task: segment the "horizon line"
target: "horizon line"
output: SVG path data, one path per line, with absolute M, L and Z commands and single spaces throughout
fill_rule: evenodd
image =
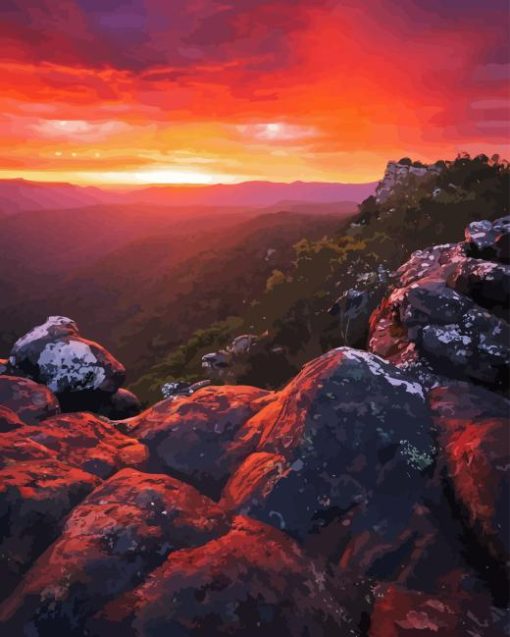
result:
M 50 186 L 73 186 L 79 188 L 85 188 L 129 190 L 141 190 L 151 188 L 163 189 L 164 188 L 195 188 L 200 189 L 221 186 L 225 187 L 252 184 L 293 185 L 297 184 L 314 185 L 359 186 L 365 186 L 377 184 L 381 179 L 375 179 L 367 181 L 332 181 L 310 180 L 297 179 L 290 181 L 266 179 L 249 179 L 233 182 L 228 182 L 222 181 L 206 183 L 182 182 L 153 182 L 130 184 L 119 182 L 89 182 L 36 179 L 32 179 L 24 177 L 0 177 L 0 183 L 6 183 L 21 182 L 29 184 L 45 185 Z

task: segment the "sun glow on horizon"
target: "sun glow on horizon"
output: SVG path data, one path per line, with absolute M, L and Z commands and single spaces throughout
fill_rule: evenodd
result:
M 257 178 L 247 175 L 236 175 L 207 173 L 194 170 L 177 170 L 171 168 L 165 169 L 126 171 L 108 171 L 104 172 L 90 171 L 70 171 L 28 170 L 20 171 L 0 170 L 0 180 L 9 180 L 22 179 L 35 182 L 58 183 L 69 183 L 84 186 L 95 186 L 99 187 L 165 185 L 197 185 L 232 184 L 255 180 Z

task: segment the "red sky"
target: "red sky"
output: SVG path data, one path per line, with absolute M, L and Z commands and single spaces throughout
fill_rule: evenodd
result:
M 247 179 L 345 181 L 361 182 L 379 179 L 386 161 L 406 155 L 426 161 L 453 157 L 458 151 L 497 153 L 509 157 L 509 9 L 505 0 L 2 0 L 0 7 L 0 176 L 88 183 L 233 182 Z

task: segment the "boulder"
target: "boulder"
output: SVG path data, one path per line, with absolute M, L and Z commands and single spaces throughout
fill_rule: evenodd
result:
M 110 353 L 99 344 L 80 337 L 76 323 L 69 318 L 56 316 L 50 316 L 44 324 L 36 327 L 16 341 L 12 349 L 9 360 L 13 371 L 17 370 L 38 382 L 45 384 L 56 394 L 65 395 L 69 393 L 85 391 L 95 391 L 113 393 L 120 387 L 125 378 L 125 369 Z
M 266 407 L 244 425 L 238 434 L 232 449 L 245 452 L 256 445 L 256 454 L 249 455 L 225 486 L 223 502 L 225 506 L 275 526 L 331 559 L 339 559 L 353 538 L 366 537 L 364 552 L 372 556 L 364 561 L 363 572 L 368 572 L 384 554 L 397 552 L 401 538 L 426 490 L 427 474 L 433 466 L 435 452 L 430 434 L 431 422 L 421 386 L 396 368 L 376 356 L 347 348 L 338 348 L 313 361 Z M 348 566 L 353 567 L 363 557 L 352 554 Z
M 467 253 L 471 256 L 478 258 L 499 261 L 503 263 L 510 263 L 510 216 L 506 216 L 495 220 L 493 222 L 486 220 L 472 222 L 466 229 L 465 236 L 467 247 Z
M 21 420 L 28 424 L 36 424 L 46 418 L 59 413 L 60 409 L 59 403 L 56 397 L 46 386 L 36 383 L 30 379 L 7 375 L 0 375 L 0 405 L 8 408 L 15 412 Z
M 353 588 L 350 581 L 339 582 L 320 564 L 307 557 L 296 543 L 283 533 L 247 518 L 238 517 L 231 530 L 221 537 L 202 546 L 173 553 L 147 581 L 130 593 L 109 604 L 91 626 L 92 630 L 102 628 L 109 635 L 121 635 L 132 629 L 138 637 L 153 635 L 192 635 L 196 637 L 214 637 L 231 633 L 251 637 L 263 634 L 296 637 L 322 637 L 326 635 L 361 635 L 358 626 L 360 612 L 368 605 L 363 596 L 369 587 L 357 589 L 358 604 L 349 605 Z
M 25 634 L 31 630 L 42 636 L 60 634 L 74 636 L 77 625 L 81 634 L 87 634 L 86 623 L 108 601 L 138 585 L 174 551 L 200 545 L 228 530 L 228 519 L 216 505 L 189 486 L 167 476 L 144 474 L 132 469 L 124 469 L 94 491 L 71 513 L 59 538 L 45 553 L 26 577 L 22 586 L 16 590 L 0 610 L 0 628 L 8 634 Z M 196 592 L 198 597 L 201 587 L 197 585 Z M 103 630 L 100 635 L 110 634 Z
M 480 388 L 463 382 L 433 389 L 430 393 L 429 400 L 437 430 L 443 474 L 460 509 L 460 517 L 473 534 L 477 542 L 500 564 L 508 563 L 510 556 L 510 450 L 508 445 L 510 402 Z
M 0 435 L 0 469 L 9 466 L 14 466 L 18 463 L 30 460 L 47 460 L 56 459 L 57 452 L 29 438 L 26 438 L 22 433 L 26 426 L 16 428 Z
M 13 448 L 6 452 L 13 458 L 23 460 L 51 457 L 105 479 L 124 466 L 138 467 L 143 465 L 147 458 L 147 451 L 144 445 L 120 432 L 109 422 L 87 413 L 77 413 L 56 416 L 46 419 L 43 426 L 25 426 L 0 436 L 0 445 Z
M 179 381 L 166 382 L 161 388 L 163 398 L 173 398 L 185 396 L 189 396 L 200 389 L 211 384 L 211 380 L 205 380 L 194 383 L 190 383 Z
M 478 305 L 488 310 L 500 318 L 507 320 L 510 309 L 510 265 L 486 261 L 482 261 L 478 259 L 466 258 L 458 266 L 449 278 L 448 285 L 458 292 L 470 298 Z
M 143 410 L 139 399 L 134 393 L 126 389 L 120 388 L 115 393 L 107 395 L 104 401 L 97 408 L 96 413 L 104 416 L 112 420 L 120 420 L 136 416 Z
M 7 407 L 0 405 L 0 433 L 4 433 L 21 427 L 25 424 L 21 421 L 16 413 Z
M 0 470 L 0 568 L 2 575 L 0 582 L 0 599 L 10 593 L 28 568 L 59 534 L 62 529 L 64 518 L 79 502 L 99 484 L 100 480 L 91 474 L 69 466 L 56 460 L 32 460 L 8 465 Z
M 217 352 L 212 352 L 204 355 L 201 360 L 202 368 L 211 372 L 215 372 L 221 377 L 222 370 L 226 369 L 231 365 L 231 361 L 232 355 L 227 351 L 221 350 Z
M 369 350 L 387 358 L 402 369 L 412 374 L 427 387 L 443 385 L 450 379 L 467 380 L 482 384 L 495 391 L 506 392 L 510 378 L 510 328 L 508 321 L 510 278 L 510 267 L 495 262 L 483 261 L 468 256 L 470 243 L 453 245 L 449 244 L 415 252 L 407 262 L 399 268 L 394 289 L 373 314 L 370 321 Z
M 368 331 L 369 318 L 387 292 L 390 272 L 381 266 L 377 271 L 359 274 L 356 278 L 356 285 L 343 293 L 328 310 L 331 316 L 338 317 L 343 344 L 355 347 L 364 347 Z
M 375 594 L 376 602 L 372 613 L 369 637 L 458 637 L 462 636 L 483 637 L 504 637 L 507 633 L 505 626 L 505 612 L 491 606 L 491 600 L 485 594 L 461 591 L 453 595 L 438 595 L 434 596 L 392 585 L 384 585 L 377 588 Z
M 134 418 L 119 423 L 119 427 L 144 444 L 149 450 L 149 464 L 151 470 L 170 474 L 185 480 L 212 497 L 218 497 L 223 485 L 242 458 L 230 451 L 230 445 L 241 426 L 274 396 L 271 392 L 252 387 L 234 386 L 207 387 L 177 401 L 170 399 L 161 402 Z

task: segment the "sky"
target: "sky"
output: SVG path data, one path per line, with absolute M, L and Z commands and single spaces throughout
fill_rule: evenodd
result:
M 407 156 L 424 161 L 453 157 L 459 152 L 499 154 L 509 158 L 510 104 L 509 7 L 504 0 L 58 0 L 1 0 L 0 15 L 0 177 L 97 184 L 192 183 L 232 183 L 248 180 L 366 182 L 380 179 L 387 160 Z

